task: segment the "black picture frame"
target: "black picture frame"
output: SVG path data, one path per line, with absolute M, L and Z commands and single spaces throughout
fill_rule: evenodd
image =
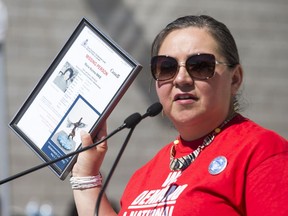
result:
M 107 35 L 98 28 L 90 23 L 86 18 L 83 18 L 39 81 L 23 104 L 8 125 L 45 163 L 81 148 L 81 144 L 79 132 L 79 128 L 82 127 L 94 137 L 103 123 L 108 117 L 131 84 L 142 69 L 142 65 L 133 58 L 126 52 Z M 49 166 L 54 173 L 62 180 L 66 178 L 76 160 L 76 155 Z

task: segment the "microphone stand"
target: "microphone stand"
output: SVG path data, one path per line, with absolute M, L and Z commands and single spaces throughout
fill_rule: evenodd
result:
M 114 135 L 118 132 L 125 128 L 126 125 L 123 125 L 119 127 L 111 133 L 102 139 L 86 147 L 81 148 L 77 150 L 65 155 L 53 160 L 43 163 L 39 165 L 26 170 L 14 175 L 0 181 L 0 185 L 1 185 L 8 182 L 20 177 L 28 174 L 35 171 L 50 165 L 67 158 L 75 155 L 92 148 L 98 145 L 104 141 L 108 139 Z
M 105 190 L 123 153 L 129 141 L 136 126 L 140 121 L 149 116 L 153 117 L 160 113 L 162 109 L 162 105 L 158 102 L 150 106 L 145 114 L 141 116 L 139 113 L 135 113 L 129 116 L 120 127 L 119 127 L 102 139 L 88 146 L 82 148 L 53 160 L 43 163 L 37 166 L 31 168 L 9 177 L 0 181 L 0 185 L 1 185 L 8 182 L 25 175 L 45 167 L 62 160 L 80 153 L 84 151 L 88 150 L 98 145 L 104 141 L 108 139 L 114 135 L 118 132 L 125 128 L 129 128 L 130 130 L 122 146 L 112 167 L 103 186 L 100 191 L 99 194 L 95 208 L 95 212 L 96 216 L 98 216 L 99 209 L 101 200 Z
M 136 115 L 128 121 L 128 118 L 127 120 L 128 128 L 130 128 L 130 130 L 118 154 L 108 174 L 107 178 L 102 187 L 100 191 L 96 202 L 95 209 L 95 216 L 98 216 L 100 205 L 103 195 L 108 184 L 114 172 L 126 147 L 128 143 L 137 124 L 145 118 L 149 116 L 152 117 L 156 116 L 157 115 L 161 112 L 162 108 L 162 106 L 159 102 L 151 105 L 147 110 L 145 114 L 139 117 L 140 116 Z
M 129 132 L 118 154 L 108 174 L 107 178 L 102 187 L 99 193 L 96 204 L 95 209 L 95 216 L 98 216 L 99 212 L 100 204 L 105 191 L 112 176 L 117 166 L 119 161 L 120 161 L 122 155 L 129 141 L 136 126 L 135 124 L 133 127 L 131 127 Z
M 105 137 L 97 142 L 90 145 L 86 147 L 83 147 L 73 152 L 67 154 L 56 159 L 43 163 L 39 165 L 26 170 L 14 175 L 0 181 L 0 185 L 1 185 L 8 182 L 20 177 L 28 174 L 50 165 L 67 158 L 78 154 L 82 152 L 92 148 L 98 145 L 104 141 L 108 139 L 125 128 L 130 128 L 131 134 L 129 132 L 129 137 L 127 141 L 126 140 L 127 143 L 135 127 L 140 121 L 149 116 L 153 117 L 160 113 L 162 109 L 162 105 L 158 102 L 153 104 L 148 108 L 146 113 L 142 116 L 138 113 L 135 113 L 126 118 L 123 124 Z

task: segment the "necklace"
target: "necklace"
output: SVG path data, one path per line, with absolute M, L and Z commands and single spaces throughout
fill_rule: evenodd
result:
M 185 156 L 179 158 L 175 158 L 176 152 L 175 146 L 179 143 L 179 140 L 178 139 L 174 141 L 174 145 L 172 145 L 170 152 L 170 169 L 173 171 L 185 170 L 198 156 L 202 150 L 206 147 L 211 144 L 215 137 L 215 136 L 221 132 L 223 127 L 237 114 L 235 113 L 234 113 L 229 117 L 218 127 L 214 129 L 211 133 L 206 136 L 202 144 L 198 146 L 198 148 L 191 153 Z

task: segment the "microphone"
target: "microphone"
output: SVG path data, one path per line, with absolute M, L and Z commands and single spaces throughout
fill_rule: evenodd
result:
M 135 113 L 126 118 L 123 125 L 121 127 L 131 128 L 136 126 L 140 121 L 149 116 L 149 117 L 153 117 L 159 114 L 162 110 L 162 104 L 158 102 L 157 102 L 148 107 L 146 113 L 141 116 L 139 113 Z
M 131 128 L 135 123 L 135 125 L 139 123 L 141 120 L 141 116 L 139 113 L 135 113 L 126 118 L 123 124 L 115 130 L 102 139 L 88 146 L 84 147 L 81 148 L 65 155 L 50 161 L 43 163 L 39 165 L 26 170 L 14 175 L 0 181 L 0 185 L 11 181 L 15 179 L 23 176 L 38 170 L 45 167 L 53 164 L 57 162 L 67 158 L 78 154 L 82 152 L 90 149 L 98 145 L 104 141 L 108 139 L 125 128 Z
M 148 116 L 155 116 L 150 114 L 152 113 L 156 113 L 155 108 L 151 108 L 155 106 L 156 102 L 148 108 L 146 113 L 145 114 L 141 116 L 142 115 L 138 113 L 134 113 L 129 116 L 125 119 L 123 124 L 112 132 L 102 139 L 88 146 L 79 149 L 75 151 L 53 160 L 43 163 L 39 165 L 26 170 L 14 175 L 0 181 L 0 185 L 11 181 L 15 179 L 23 176 L 33 172 L 50 165 L 67 158 L 78 154 L 82 152 L 90 149 L 98 145 L 104 141 L 108 139 L 125 128 L 130 128 L 128 129 L 135 128 L 135 127 L 143 118 L 143 116 L 145 116 L 144 118 Z M 161 110 L 157 112 L 160 114 Z M 149 115 L 148 113 L 147 115 L 148 111 L 149 109 Z M 163 106 L 160 103 L 161 107 Z
M 96 201 L 94 215 L 98 216 L 99 212 L 100 204 L 105 191 L 114 172 L 129 141 L 136 126 L 140 121 L 149 116 L 149 117 L 153 117 L 157 115 L 161 112 L 163 107 L 162 107 L 161 103 L 157 102 L 153 104 L 147 109 L 146 113 L 141 116 L 139 113 L 135 113 L 130 116 L 125 120 L 123 125 L 130 129 L 130 130 L 118 154 L 107 176 L 107 178 L 102 187 L 98 195 L 98 197 Z
M 149 117 L 153 117 L 159 114 L 162 110 L 162 108 L 163 108 L 161 103 L 157 102 L 153 104 L 149 107 L 148 108 L 145 114 L 141 116 L 143 117 L 142 118 L 141 120 L 149 116 Z
M 142 116 L 138 113 L 135 113 L 126 118 L 123 125 L 121 125 L 125 128 L 129 128 L 130 129 L 134 127 L 142 120 Z
M 130 129 L 136 126 L 140 121 L 149 116 L 149 117 L 153 117 L 159 114 L 162 110 L 162 104 L 158 102 L 157 102 L 148 107 L 146 113 L 141 116 L 139 113 L 135 113 L 126 118 L 124 122 L 118 129 L 128 128 Z

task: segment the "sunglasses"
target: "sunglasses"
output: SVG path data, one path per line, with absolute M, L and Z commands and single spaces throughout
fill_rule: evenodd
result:
M 178 62 L 175 58 L 167 56 L 161 55 L 152 57 L 151 62 L 151 70 L 153 78 L 158 81 L 163 81 L 172 79 L 176 76 L 181 66 L 185 66 L 185 67 L 191 78 L 201 80 L 205 80 L 209 79 L 213 77 L 215 73 L 215 68 L 216 64 L 220 64 L 232 67 L 233 65 L 224 62 L 220 62 L 216 60 L 214 54 L 202 54 L 198 53 L 200 54 L 193 55 L 187 58 L 186 62 L 178 64 Z

